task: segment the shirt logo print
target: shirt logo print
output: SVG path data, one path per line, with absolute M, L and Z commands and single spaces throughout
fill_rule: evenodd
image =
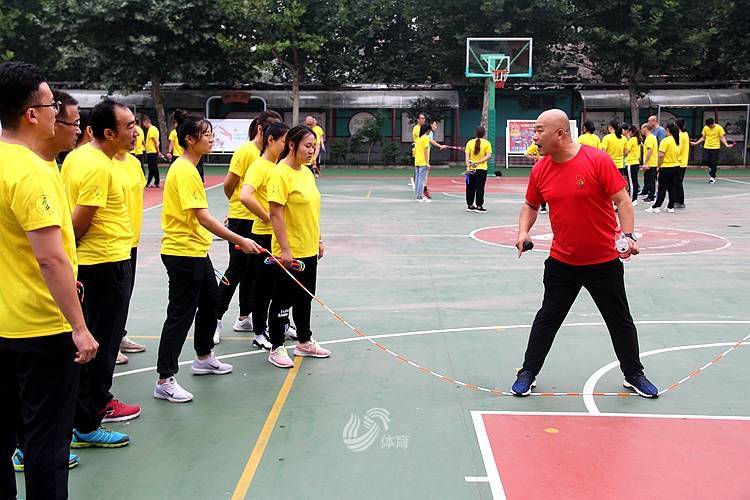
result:
M 580 175 L 577 175 L 576 178 L 576 183 L 577 189 L 584 189 L 585 185 L 584 177 Z

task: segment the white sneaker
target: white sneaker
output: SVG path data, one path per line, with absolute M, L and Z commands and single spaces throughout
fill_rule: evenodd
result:
M 421 200 L 422 203 L 431 203 L 432 201 L 432 200 L 428 198 L 423 196 Z
M 288 340 L 297 340 L 298 338 L 296 329 L 288 323 L 285 326 L 285 339 Z
M 654 208 L 653 207 L 646 209 L 645 212 L 650 213 L 660 213 L 661 211 L 661 209 L 657 207 L 658 208 Z
M 669 213 L 674 213 L 675 211 L 675 209 L 673 208 L 668 208 L 667 211 Z
M 216 345 L 220 343 L 221 342 L 222 322 L 221 320 L 217 320 L 217 324 L 213 338 L 213 343 Z
M 710 178 L 708 182 L 710 184 L 714 184 L 716 181 L 716 179 L 714 178 Z
M 236 332 L 248 332 L 253 331 L 253 326 L 251 316 L 248 316 L 244 319 L 237 319 L 234 324 L 233 329 Z
M 176 403 L 183 403 L 191 401 L 194 398 L 192 394 L 181 387 L 176 381 L 175 377 L 173 376 L 167 379 L 163 384 L 156 383 L 153 394 L 155 398 L 165 400 Z
M 268 360 L 271 364 L 281 368 L 291 368 L 294 366 L 294 362 L 292 360 L 289 356 L 286 349 L 283 345 L 270 352 Z
M 632 202 L 632 206 L 635 207 L 639 206 L 638 205 L 638 201 L 637 200 L 633 200 Z
M 221 375 L 229 373 L 233 370 L 233 366 L 231 364 L 220 362 L 212 351 L 206 360 L 201 360 L 197 358 L 193 360 L 191 367 L 192 372 L 197 375 L 212 374 Z
M 272 345 L 270 341 L 266 335 L 255 335 L 254 339 L 252 343 L 254 345 L 261 349 L 270 351 L 272 349 Z

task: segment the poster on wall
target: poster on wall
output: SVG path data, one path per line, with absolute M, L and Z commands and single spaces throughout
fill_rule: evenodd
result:
M 214 139 L 213 152 L 217 153 L 222 152 L 235 152 L 244 143 L 248 140 L 248 131 L 252 119 L 212 119 L 211 122 L 213 126 Z
M 615 119 L 621 124 L 624 120 L 625 113 L 623 112 L 605 111 L 607 112 L 590 112 L 582 113 L 581 117 L 582 123 L 587 120 L 591 120 L 594 124 L 596 128 L 595 135 L 597 135 L 600 139 L 608 133 L 607 130 L 608 125 L 611 120 Z
M 506 130 L 506 154 L 511 155 L 523 155 L 529 146 L 533 143 L 533 139 L 535 132 L 536 120 L 508 120 Z M 570 120 L 571 137 L 578 137 L 578 128 L 575 120 Z
M 410 121 L 408 113 L 402 112 L 401 115 L 401 141 L 405 143 L 410 143 L 413 141 L 412 134 L 412 130 L 415 124 Z M 438 122 L 437 130 L 434 133 L 434 140 L 441 143 L 445 140 L 444 131 L 444 122 Z
M 747 115 L 745 110 L 719 110 L 718 114 L 714 111 L 703 111 L 703 124 L 707 118 L 714 118 L 717 124 L 721 125 L 725 132 L 726 141 L 743 142 L 745 139 Z

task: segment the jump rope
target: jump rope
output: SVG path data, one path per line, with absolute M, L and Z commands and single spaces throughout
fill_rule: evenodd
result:
M 366 340 L 379 349 L 391 355 L 401 362 L 410 365 L 424 373 L 443 381 L 460 387 L 501 396 L 515 396 L 511 392 L 498 389 L 494 389 L 476 385 L 457 380 L 449 376 L 442 374 L 420 364 L 390 349 L 369 336 L 353 325 L 306 288 L 279 259 L 266 249 L 261 247 L 261 252 L 268 254 L 263 264 L 269 265 L 276 264 L 306 293 L 318 304 L 343 324 L 353 331 L 358 336 Z M 723 352 L 701 367 L 695 370 L 680 380 L 672 384 L 657 394 L 662 395 L 675 389 L 687 381 L 695 377 L 711 366 L 742 345 L 750 338 L 750 333 Z M 594 392 L 590 393 L 576 392 L 531 392 L 529 396 L 540 396 L 544 397 L 557 396 L 569 396 L 580 397 L 588 395 L 595 396 L 605 396 L 626 397 L 639 396 L 633 392 Z M 304 262 L 292 260 L 291 269 L 298 272 L 304 271 Z M 532 250 L 534 246 L 533 241 L 527 240 L 522 244 L 523 252 Z M 294 262 L 298 262 L 297 266 L 301 265 L 301 269 L 294 269 Z M 239 245 L 234 248 L 239 250 Z

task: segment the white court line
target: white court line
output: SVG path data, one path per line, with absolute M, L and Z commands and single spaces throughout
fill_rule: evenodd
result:
M 725 249 L 732 245 L 731 241 L 725 237 L 711 233 L 693 230 L 680 229 L 681 232 L 699 234 L 716 238 L 725 241 L 724 245 L 718 248 L 710 249 L 685 251 L 681 252 L 670 252 L 650 254 L 641 252 L 637 257 L 639 258 L 643 257 L 647 258 L 658 257 L 704 253 L 711 252 L 717 252 Z M 508 225 L 502 225 L 482 227 L 474 230 L 468 235 L 473 239 L 478 242 L 488 245 L 510 249 L 517 251 L 515 247 L 509 244 L 496 243 L 483 240 L 477 237 L 476 233 L 489 229 L 515 228 L 518 224 L 510 224 Z M 676 228 L 662 228 L 646 226 L 640 226 L 638 230 L 674 231 Z M 535 250 L 549 253 L 549 249 L 539 249 Z M 647 252 L 650 249 L 647 247 L 643 249 Z M 535 238 L 532 234 L 532 240 Z
M 469 237 L 465 234 L 325 234 L 326 238 L 346 238 L 350 237 L 355 238 L 363 237 L 370 238 L 393 237 L 421 237 L 430 238 L 434 237 L 467 238 Z
M 726 181 L 738 183 L 743 184 L 750 185 L 750 182 L 737 180 L 733 179 L 725 178 L 721 177 L 717 180 L 722 181 Z
M 593 396 L 591 395 L 598 381 L 609 371 L 619 366 L 619 361 L 615 361 L 606 365 L 599 369 L 585 382 L 583 390 L 584 395 L 583 397 L 584 403 L 589 413 L 594 415 L 601 414 Z M 640 353 L 641 358 L 663 353 L 676 351 L 718 347 L 733 346 L 737 342 L 724 342 L 717 343 L 686 345 L 657 349 Z M 750 345 L 750 342 L 745 342 L 741 345 Z
M 602 418 L 611 417 L 668 419 L 722 420 L 749 421 L 750 417 L 734 416 L 688 415 L 655 414 L 611 413 L 601 413 L 593 414 L 582 412 L 546 412 L 524 411 L 470 411 L 483 462 L 487 473 L 487 477 L 479 477 L 465 476 L 465 482 L 489 482 L 493 500 L 506 500 L 506 496 L 488 437 L 484 423 L 483 415 L 541 416 L 551 416 L 598 417 Z
M 418 336 L 440 333 L 455 333 L 497 330 L 530 329 L 532 324 L 515 324 L 513 325 L 501 325 L 423 330 L 374 335 L 369 335 L 368 338 L 357 336 L 319 342 L 319 344 L 324 345 L 354 342 L 372 339 L 381 339 Z M 637 325 L 684 324 L 750 324 L 750 320 L 644 320 L 633 322 Z M 268 352 L 263 350 L 253 350 L 217 356 L 220 360 L 264 353 Z M 113 377 L 119 377 L 153 371 L 157 368 L 154 366 L 115 373 Z M 593 322 L 562 323 L 561 327 L 607 326 L 603 321 Z M 179 362 L 180 367 L 192 363 L 192 359 Z
M 143 209 L 144 213 L 155 209 L 163 206 L 163 202 L 156 205 Z M 223 183 L 219 183 L 205 188 L 205 191 L 207 191 L 215 188 L 219 186 L 223 186 Z
M 494 457 L 482 416 L 481 412 L 472 411 L 471 414 L 477 439 L 485 468 L 486 476 L 490 486 L 492 496 L 494 500 L 506 500 L 505 492 L 500 477 L 498 468 L 496 463 Z

